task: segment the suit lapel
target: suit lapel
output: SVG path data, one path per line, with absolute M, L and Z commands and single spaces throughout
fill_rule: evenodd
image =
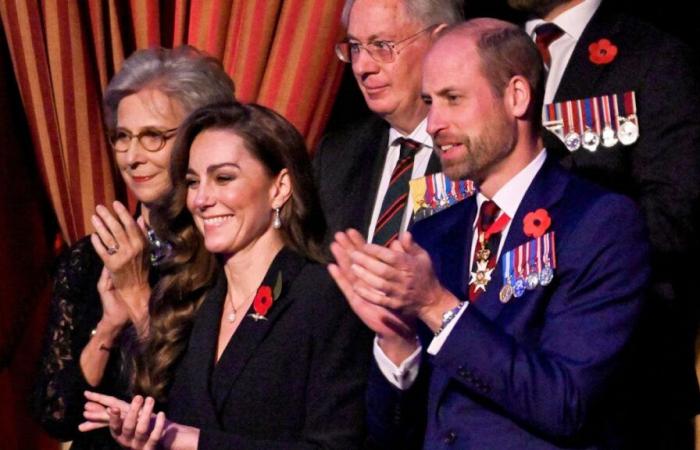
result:
M 184 373 L 183 382 L 192 385 L 189 389 L 192 393 L 190 397 L 196 404 L 192 405 L 192 411 L 199 416 L 198 424 L 208 424 L 218 423 L 209 389 L 209 381 L 212 371 L 219 327 L 219 320 L 223 302 L 226 292 L 226 282 L 224 272 L 220 270 L 214 287 L 210 289 L 196 315 L 189 341 L 187 351 L 182 363 Z
M 439 158 L 435 152 L 434 150 L 431 154 L 426 170 L 425 175 L 429 175 L 433 174 L 438 173 L 442 170 Z
M 552 208 L 562 196 L 566 185 L 564 169 L 560 168 L 553 158 L 548 157 L 543 166 L 535 177 L 522 200 L 512 221 L 496 267 L 486 290 L 474 304 L 482 313 L 492 320 L 498 316 L 505 304 L 500 301 L 499 294 L 503 284 L 503 275 L 501 257 L 509 251 L 533 239 L 532 237 L 526 236 L 523 230 L 523 220 L 526 214 L 541 208 L 545 209 L 551 214 Z M 521 299 L 510 299 L 515 302 Z M 553 223 L 557 219 L 553 217 Z
M 293 298 L 287 295 L 291 284 L 305 263 L 304 258 L 289 249 L 283 249 L 276 257 L 268 270 L 262 284 L 274 288 L 278 275 L 281 274 L 283 285 L 281 293 L 266 314 L 266 319 L 256 320 L 246 315 L 229 342 L 220 359 L 213 370 L 211 391 L 217 412 L 221 410 L 225 404 L 229 393 L 237 379 L 256 350 L 273 327 L 275 322 L 292 302 Z M 254 313 L 252 305 L 247 314 Z M 221 313 L 219 309 L 216 319 L 218 321 Z M 218 322 L 216 327 L 218 331 Z

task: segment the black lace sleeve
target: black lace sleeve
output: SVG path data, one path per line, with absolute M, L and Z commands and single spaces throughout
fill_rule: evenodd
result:
M 60 439 L 79 441 L 89 436 L 80 433 L 77 428 L 83 420 L 84 392 L 87 388 L 123 398 L 127 397 L 127 380 L 121 355 L 118 351 L 111 355 L 101 383 L 96 387 L 90 387 L 83 375 L 79 362 L 81 353 L 90 338 L 90 333 L 101 317 L 102 307 L 96 286 L 103 266 L 99 257 L 94 251 L 88 238 L 84 238 L 64 253 L 58 261 L 54 282 L 49 320 L 42 358 L 42 365 L 33 400 L 34 413 L 47 432 Z

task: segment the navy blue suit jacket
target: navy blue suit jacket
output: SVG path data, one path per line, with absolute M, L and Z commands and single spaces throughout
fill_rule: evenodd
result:
M 408 435 L 415 445 L 419 432 L 407 431 L 425 421 L 424 448 L 494 449 L 617 448 L 624 436 L 615 424 L 623 410 L 618 394 L 625 376 L 625 352 L 636 331 L 649 274 L 648 245 L 642 218 L 631 199 L 605 191 L 569 174 L 549 159 L 533 180 L 514 217 L 501 254 L 531 240 L 523 232 L 523 217 L 529 212 L 545 207 L 553 221 L 549 230 L 556 233 L 557 270 L 553 283 L 540 287 L 504 304 L 497 297 L 503 284 L 500 260 L 485 293 L 466 309 L 437 355 L 424 357 L 418 382 L 407 392 L 400 392 L 388 384 L 375 369 L 368 396 L 370 428 L 374 439 L 381 447 L 409 447 L 410 443 L 395 440 Z M 416 224 L 412 230 L 416 241 L 431 254 L 435 271 L 442 284 L 460 298 L 467 298 L 469 254 L 476 203 L 475 196 Z M 421 397 L 419 390 L 428 390 L 427 407 L 422 418 L 415 412 Z

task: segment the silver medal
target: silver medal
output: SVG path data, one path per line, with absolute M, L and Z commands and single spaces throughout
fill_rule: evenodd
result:
M 574 131 L 570 131 L 565 137 L 564 142 L 567 148 L 571 152 L 578 150 L 581 146 L 581 138 L 579 134 Z
M 615 131 L 609 126 L 605 126 L 602 132 L 602 145 L 608 148 L 612 147 L 616 145 L 618 141 L 615 135 Z
M 624 145 L 630 145 L 634 143 L 638 139 L 639 133 L 639 129 L 637 125 L 631 120 L 623 118 L 620 118 L 620 122 L 618 130 L 618 138 L 620 142 Z
M 548 263 L 542 270 L 539 275 L 539 281 L 542 286 L 546 286 L 550 284 L 553 279 L 554 276 L 554 272 L 552 268 Z
M 592 130 L 587 128 L 583 133 L 582 142 L 582 146 L 586 149 L 592 152 L 596 151 L 600 143 L 600 137 Z
M 532 290 L 536 288 L 538 286 L 539 282 L 539 276 L 537 272 L 532 272 L 527 275 L 526 280 L 526 289 L 528 290 Z

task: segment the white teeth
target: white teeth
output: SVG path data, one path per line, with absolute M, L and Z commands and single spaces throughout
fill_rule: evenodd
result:
M 444 152 L 445 152 L 452 148 L 456 144 L 446 144 L 448 145 L 444 145 L 440 146 L 440 149 Z
M 231 215 L 228 215 L 224 216 L 220 216 L 208 218 L 204 218 L 203 220 L 205 224 L 213 225 L 222 223 L 232 217 Z

